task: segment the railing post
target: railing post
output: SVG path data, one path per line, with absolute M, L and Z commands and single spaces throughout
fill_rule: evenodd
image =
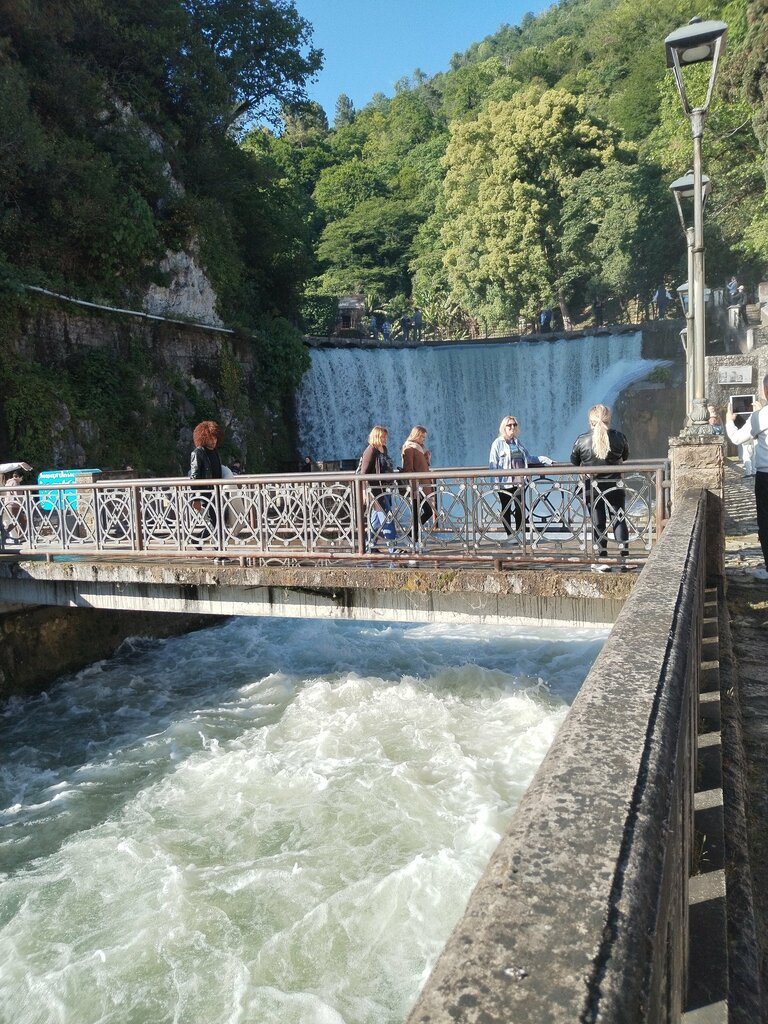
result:
M 133 537 L 136 550 L 141 552 L 144 548 L 144 540 L 143 523 L 141 513 L 141 489 L 139 484 L 129 483 L 131 498 L 131 506 L 134 523 Z
M 355 476 L 354 483 L 355 503 L 357 515 L 357 543 L 358 545 L 357 554 L 361 556 L 365 554 L 366 541 L 365 538 L 367 525 L 367 521 L 364 494 L 364 482 L 361 477 Z

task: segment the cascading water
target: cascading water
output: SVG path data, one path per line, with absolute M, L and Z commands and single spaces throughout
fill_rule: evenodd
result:
M 171 641 L 129 641 L 116 657 L 56 683 L 41 697 L 10 701 L 0 712 L 0 1022 L 13 1024 L 400 1024 L 604 640 L 604 632 L 243 619 Z
M 403 349 L 313 349 L 312 364 L 297 398 L 301 452 L 319 460 L 358 458 L 372 426 L 378 423 L 388 427 L 393 457 L 415 423 L 426 425 L 433 467 L 484 466 L 503 415 L 514 414 L 521 423 L 521 439 L 534 454 L 546 454 L 559 461 L 567 461 L 574 438 L 586 429 L 587 408 L 599 402 L 610 405 L 626 386 L 648 375 L 659 362 L 642 358 L 640 332 L 629 334 L 507 344 L 469 344 Z

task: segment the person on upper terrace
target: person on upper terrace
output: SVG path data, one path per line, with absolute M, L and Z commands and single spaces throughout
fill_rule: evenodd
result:
M 422 333 L 422 313 L 419 307 L 415 307 L 412 318 L 413 336 L 413 340 L 420 341 Z
M 732 305 L 738 306 L 738 316 L 739 322 L 746 326 L 748 322 L 747 311 L 747 300 L 744 285 L 739 285 L 737 291 L 736 296 Z

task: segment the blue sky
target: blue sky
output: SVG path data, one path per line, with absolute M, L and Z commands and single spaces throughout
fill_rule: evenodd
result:
M 336 100 L 340 93 L 347 93 L 358 110 L 378 91 L 392 97 L 395 82 L 418 67 L 429 76 L 448 69 L 451 57 L 493 33 L 503 24 L 517 25 L 528 11 L 536 14 L 552 5 L 550 0 L 294 0 L 297 11 L 314 26 L 313 43 L 325 52 L 325 64 L 316 81 L 308 86 L 309 97 L 323 106 L 332 125 Z

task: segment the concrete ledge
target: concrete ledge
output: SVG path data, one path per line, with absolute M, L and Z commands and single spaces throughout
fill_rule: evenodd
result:
M 408 1019 L 413 1024 L 508 1024 L 512 1021 L 549 1022 L 602 1021 L 626 1024 L 680 1020 L 685 992 L 688 877 L 692 839 L 692 777 L 695 754 L 695 689 L 698 673 L 696 636 L 702 613 L 705 498 L 687 497 L 679 505 L 578 696 L 545 761 L 540 768 Z
M 594 574 L 583 571 L 533 570 L 498 572 L 488 570 L 388 569 L 347 567 L 319 568 L 214 566 L 208 563 L 128 563 L 98 559 L 69 561 L 23 561 L 0 564 L 0 601 L 107 609 L 226 615 L 311 617 L 422 622 L 459 622 L 585 626 L 610 626 L 615 621 L 638 578 L 635 574 Z

